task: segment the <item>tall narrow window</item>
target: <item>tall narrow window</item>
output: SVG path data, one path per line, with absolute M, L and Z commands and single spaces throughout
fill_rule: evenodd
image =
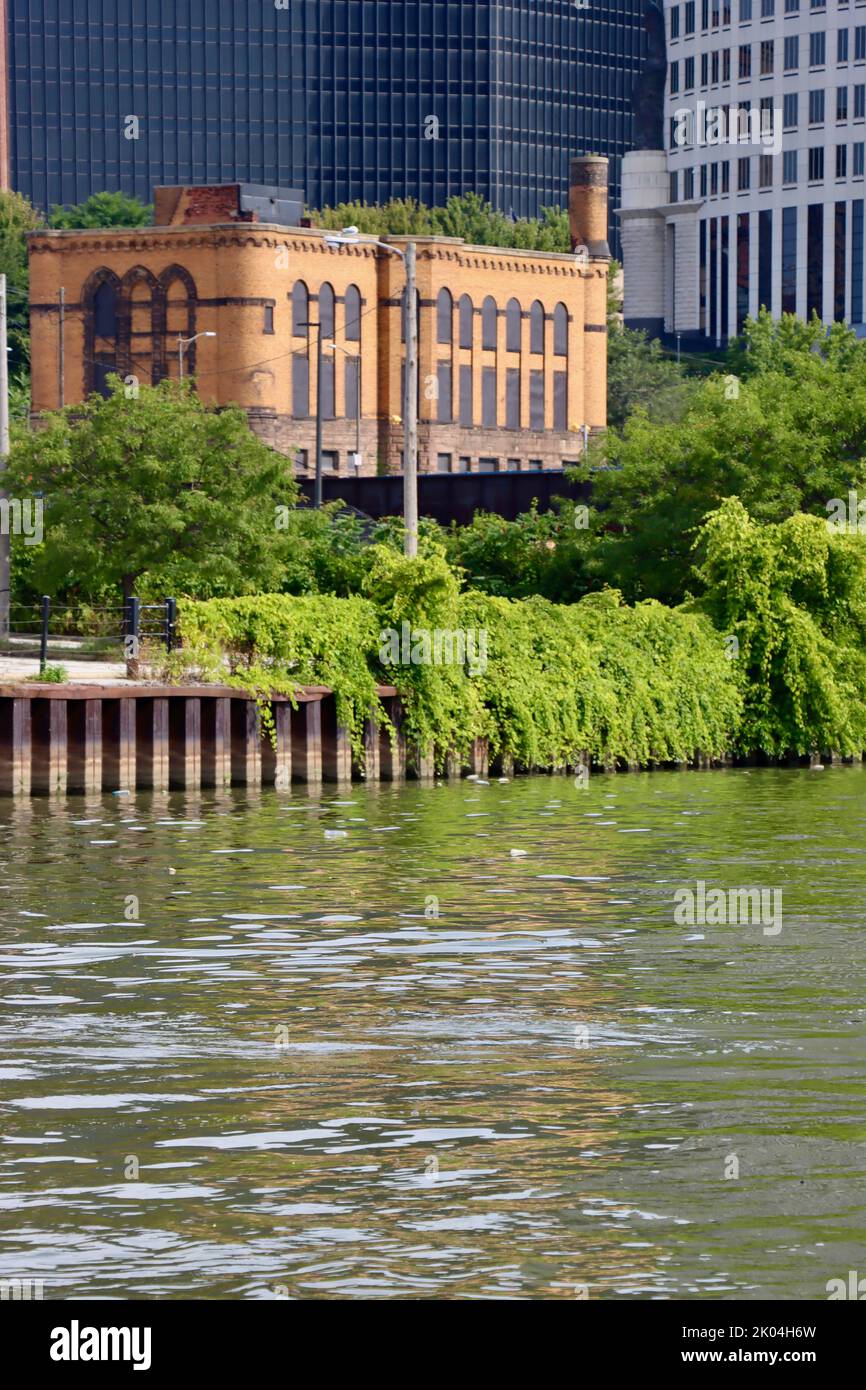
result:
M 519 352 L 521 348 L 522 320 L 522 313 L 519 301 L 513 298 L 508 303 L 506 309 L 506 347 L 509 352 Z
M 472 428 L 474 422 L 473 401 L 473 373 L 471 365 L 461 365 L 459 373 L 459 425 L 464 428 Z
M 359 342 L 361 338 L 361 324 L 362 302 L 360 291 L 355 285 L 350 285 L 347 289 L 345 295 L 345 324 L 344 335 L 346 340 L 350 342 Z
M 498 314 L 496 300 L 489 296 L 484 301 L 482 308 L 482 347 L 486 350 L 496 350 L 497 344 L 497 332 Z
M 819 318 L 823 318 L 823 261 L 824 239 L 824 207 L 821 203 L 809 205 L 807 209 L 807 294 L 806 311 L 807 317 L 811 317 L 813 310 Z
M 859 324 L 863 322 L 864 243 L 864 199 L 854 199 L 851 206 L 851 324 Z
M 495 368 L 485 367 L 482 372 L 482 428 L 497 428 L 497 374 Z
M 797 207 L 783 208 L 782 223 L 781 312 L 796 314 Z
M 562 357 L 568 357 L 568 311 L 563 303 L 556 306 L 553 317 L 554 339 L 554 355 Z
M 335 390 L 336 365 L 334 352 L 323 354 L 322 365 L 322 373 L 318 388 L 321 394 L 322 416 L 326 419 L 334 419 L 336 413 Z
M 320 329 L 324 342 L 333 340 L 335 335 L 335 295 L 332 286 L 326 282 L 319 289 L 319 317 Z
M 554 429 L 565 432 L 568 427 L 568 373 L 561 371 L 556 371 L 553 376 L 553 402 L 554 412 L 553 425 Z
M 748 212 L 737 215 L 736 273 L 737 277 L 737 303 L 736 314 L 737 334 L 742 332 L 749 313 L 749 265 L 750 243 L 750 220 Z
M 545 317 L 543 305 L 537 300 L 532 306 L 530 312 L 530 351 L 534 354 L 543 354 L 545 350 Z
M 519 368 L 508 368 L 506 375 L 506 429 L 515 430 L 520 430 L 520 407 L 521 373 Z
M 530 429 L 537 432 L 545 430 L 545 375 L 543 371 L 535 370 L 530 373 Z
M 441 424 L 451 423 L 453 416 L 452 385 L 452 367 L 450 362 L 441 361 L 437 363 L 437 422 Z
M 309 321 L 309 291 L 304 281 L 299 281 L 294 284 L 291 297 L 292 311 L 292 333 L 294 337 L 308 337 L 307 325 Z
M 758 307 L 765 307 L 768 311 L 772 311 L 772 247 L 773 215 L 771 210 L 761 210 L 759 216 Z
M 448 288 L 442 288 L 439 292 L 437 299 L 437 344 L 451 346 L 453 338 L 453 298 Z
M 343 359 L 345 364 L 344 375 L 345 416 L 350 419 L 356 419 L 359 411 L 360 367 L 359 358 L 354 355 L 347 355 Z
M 459 302 L 459 341 L 461 349 L 471 349 L 473 345 L 474 308 L 472 299 L 467 295 L 463 295 Z
M 834 321 L 841 322 L 845 317 L 845 279 L 846 257 L 846 205 L 844 201 L 838 201 L 835 205 L 834 236 Z
M 310 413 L 310 383 L 309 360 L 307 352 L 295 352 L 292 358 L 292 414 L 295 419 L 301 419 L 308 418 Z

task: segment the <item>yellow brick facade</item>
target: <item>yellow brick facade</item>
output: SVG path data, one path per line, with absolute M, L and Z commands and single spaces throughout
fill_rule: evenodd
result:
M 63 400 L 71 405 L 101 387 L 108 370 L 147 383 L 178 374 L 178 338 L 210 332 L 185 351 L 185 369 L 208 404 L 243 406 L 253 427 L 269 444 L 313 469 L 317 393 L 316 330 L 299 327 L 324 315 L 326 332 L 343 351 L 326 352 L 324 445 L 329 469 L 347 473 L 355 446 L 356 410 L 351 395 L 360 354 L 362 473 L 400 471 L 402 450 L 402 301 L 405 273 L 402 260 L 362 237 L 356 245 L 330 248 L 321 230 L 248 223 L 153 226 L 134 230 L 40 232 L 30 237 L 33 411 L 44 412 L 60 404 L 61 287 L 63 291 Z M 416 238 L 419 309 L 419 467 L 423 470 L 557 467 L 580 456 L 584 437 L 606 425 L 606 255 L 587 253 L 588 233 L 578 225 L 573 236 L 584 248 L 580 256 L 474 247 L 446 238 Z M 388 239 L 403 250 L 405 239 Z

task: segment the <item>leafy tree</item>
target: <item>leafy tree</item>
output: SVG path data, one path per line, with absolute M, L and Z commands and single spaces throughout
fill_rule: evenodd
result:
M 584 518 L 571 501 L 560 499 L 558 511 L 540 512 L 534 507 L 511 522 L 495 514 L 477 512 L 470 526 L 452 525 L 445 535 L 447 556 L 452 566 L 462 571 L 467 587 L 488 594 L 517 599 L 537 594 L 561 603 L 575 602 L 587 591 L 586 564 L 587 532 L 580 528 Z
M 648 341 L 645 331 L 629 329 L 617 323 L 608 322 L 608 428 L 622 429 L 630 416 L 638 410 L 643 410 L 651 420 L 661 422 L 675 421 L 681 418 L 695 387 L 694 379 L 689 378 L 685 368 L 664 356 L 659 341 Z
M 198 597 L 241 594 L 280 586 L 287 547 L 280 509 L 294 506 L 298 493 L 287 460 L 269 449 L 250 431 L 244 411 L 232 408 L 217 412 L 206 409 L 190 385 L 164 382 L 129 396 L 118 378 L 111 378 L 112 394 L 106 399 L 94 394 L 84 403 L 46 416 L 39 430 L 17 432 L 5 485 L 14 496 L 43 495 L 45 543 L 35 550 L 29 581 L 51 595 L 71 583 L 92 594 L 119 587 L 125 599 L 135 592 L 157 595 L 172 591 Z
M 621 588 L 629 600 L 652 596 L 672 603 L 682 599 L 692 579 L 693 543 L 704 518 L 730 496 L 739 496 L 757 522 L 778 522 L 798 511 L 814 512 L 826 519 L 828 502 L 866 484 L 866 348 L 848 328 L 838 324 L 813 352 L 814 330 L 804 333 L 785 318 L 775 330 L 764 319 L 748 323 L 739 352 L 749 358 L 746 376 L 716 374 L 695 386 L 680 420 L 657 422 L 645 411 L 636 411 L 619 431 L 611 430 L 574 475 L 591 479 L 596 512 L 592 522 L 596 540 L 587 562 L 595 583 Z
M 29 268 L 26 236 L 28 232 L 36 230 L 42 225 L 41 216 L 21 194 L 6 190 L 0 190 L 0 273 L 5 273 L 7 280 L 8 326 L 10 352 L 10 370 L 14 373 L 26 370 L 29 360 Z
M 738 498 L 728 498 L 708 519 L 702 533 L 704 560 L 698 572 L 706 592 L 690 606 L 708 615 L 729 641 L 732 666 L 744 695 L 744 708 L 739 743 L 745 753 L 761 750 L 772 755 L 829 751 L 859 755 L 866 747 L 866 541 L 860 534 L 833 534 L 826 519 L 800 513 L 778 524 L 758 525 Z
M 127 195 L 119 191 L 94 193 L 83 203 L 70 206 L 55 206 L 50 214 L 49 225 L 55 229 L 83 229 L 112 227 L 131 228 L 150 224 L 153 213 L 153 206 L 143 204 L 138 198 Z
M 363 234 L 379 236 L 391 235 L 446 236 L 461 238 L 470 244 L 534 250 L 569 252 L 571 248 L 568 212 L 557 208 L 543 208 L 539 218 L 513 220 L 495 209 L 476 192 L 449 197 L 445 207 L 431 209 L 413 199 L 393 199 L 381 206 L 355 201 L 310 214 L 315 224 L 330 230 L 356 225 Z

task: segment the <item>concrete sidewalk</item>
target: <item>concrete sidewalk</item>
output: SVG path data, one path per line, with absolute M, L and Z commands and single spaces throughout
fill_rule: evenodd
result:
M 124 663 L 63 659 L 58 661 L 50 661 L 48 665 L 63 665 L 68 675 L 69 682 L 80 683 L 100 683 L 126 681 L 126 668 Z M 0 657 L 0 682 L 7 683 L 19 681 L 31 681 L 39 671 L 39 658 L 23 657 Z

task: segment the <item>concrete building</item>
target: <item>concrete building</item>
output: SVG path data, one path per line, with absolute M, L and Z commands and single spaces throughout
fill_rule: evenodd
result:
M 825 324 L 845 320 L 864 332 L 864 142 L 866 138 L 866 2 L 859 0 L 666 0 L 667 79 L 664 98 L 667 150 L 635 150 L 624 159 L 620 215 L 625 275 L 625 323 L 693 345 L 722 345 L 765 305 L 776 318 L 784 311 L 808 318 L 814 311 Z
M 33 411 L 39 413 L 62 403 L 71 404 L 105 388 L 109 374 L 148 384 L 179 375 L 181 356 L 202 397 L 213 406 L 236 404 L 246 409 L 253 429 L 272 446 L 297 460 L 300 472 L 314 469 L 315 414 L 321 392 L 326 469 L 341 474 L 353 469 L 359 429 L 362 474 L 399 471 L 403 462 L 404 274 L 402 261 L 366 236 L 349 246 L 331 248 L 323 231 L 297 225 L 298 195 L 253 185 L 156 189 L 154 227 L 122 230 L 36 232 L 30 236 Z M 448 238 L 417 238 L 419 317 L 419 468 L 457 472 L 560 468 L 579 457 L 586 438 L 606 425 L 607 160 L 593 157 L 573 161 L 570 206 L 575 254 L 554 254 L 476 247 Z M 319 330 L 324 344 L 321 381 L 317 369 Z
M 536 216 L 543 206 L 563 206 L 568 195 L 568 155 L 579 148 L 611 158 L 614 188 L 631 133 L 630 88 L 642 54 L 641 0 L 283 0 L 0 0 L 0 43 L 7 51 L 10 183 L 40 208 L 81 202 L 96 191 L 120 189 L 147 201 L 155 185 L 249 183 L 304 188 L 313 208 L 361 198 L 372 203 L 409 196 L 439 207 L 453 194 L 477 191 L 508 216 Z

